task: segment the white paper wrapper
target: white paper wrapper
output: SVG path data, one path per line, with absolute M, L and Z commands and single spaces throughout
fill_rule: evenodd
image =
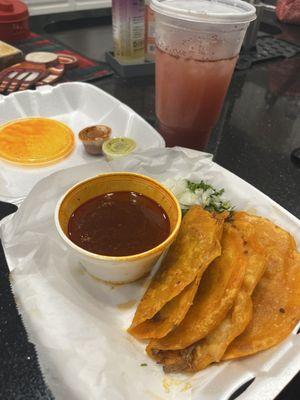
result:
M 214 400 L 227 399 L 242 384 L 255 377 L 255 381 L 239 399 L 272 399 L 300 368 L 299 337 L 293 332 L 285 342 L 275 348 L 245 359 L 213 366 L 194 375 L 164 375 L 162 369 L 146 356 L 144 350 L 145 344 L 136 341 L 125 330 L 129 326 L 137 304 L 149 282 L 149 278 L 133 284 L 118 286 L 106 285 L 89 276 L 71 256 L 56 232 L 54 221 L 54 209 L 58 200 L 69 187 L 86 178 L 108 171 L 132 171 L 146 174 L 163 182 L 169 178 L 188 178 L 195 181 L 203 179 L 211 183 L 217 188 L 225 188 L 226 197 L 239 209 L 247 210 L 267 217 L 293 234 L 299 247 L 300 243 L 300 221 L 253 187 L 211 161 L 211 155 L 185 149 L 175 148 L 152 150 L 108 163 L 102 161 L 61 171 L 44 179 L 37 184 L 15 214 L 6 218 L 0 225 L 0 233 L 11 274 L 11 281 L 17 304 L 21 313 L 31 341 L 35 344 L 45 379 L 57 400 L 134 400 L 138 399 L 149 400 L 167 399 Z

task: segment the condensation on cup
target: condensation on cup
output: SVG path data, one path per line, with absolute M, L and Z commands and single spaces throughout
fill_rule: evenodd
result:
M 151 0 L 151 7 L 155 11 L 156 31 L 156 112 L 158 123 L 158 129 L 165 139 L 168 146 L 178 145 L 200 149 L 204 149 L 207 144 L 212 129 L 218 119 L 231 79 L 248 24 L 256 18 L 254 5 L 238 0 Z

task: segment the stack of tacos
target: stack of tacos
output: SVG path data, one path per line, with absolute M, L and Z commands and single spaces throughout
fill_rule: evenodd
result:
M 179 371 L 192 372 L 198 371 L 213 363 L 249 355 L 276 345 L 290 333 L 300 318 L 300 255 L 297 251 L 295 241 L 291 235 L 265 218 L 250 215 L 245 212 L 221 213 L 212 213 L 199 206 L 193 206 L 185 215 L 178 235 L 140 302 L 128 332 L 137 338 L 149 340 L 146 350 L 151 357 L 164 366 L 165 372 L 175 372 Z

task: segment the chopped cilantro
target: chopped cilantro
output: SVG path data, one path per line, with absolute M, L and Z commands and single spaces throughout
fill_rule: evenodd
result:
M 205 191 L 209 189 L 215 190 L 214 189 L 211 185 L 210 185 L 206 183 L 202 180 L 198 183 L 192 182 L 188 180 L 187 181 L 188 189 L 194 193 L 198 190 L 201 189 Z
M 217 190 L 211 185 L 207 183 L 202 180 L 198 183 L 187 180 L 187 187 L 189 191 L 196 195 L 199 195 L 199 202 L 203 207 L 209 211 L 213 212 L 217 212 L 219 213 L 225 211 L 232 212 L 233 209 L 229 201 L 222 199 L 221 197 L 224 193 L 224 189 Z M 205 202 L 203 202 L 203 196 L 205 196 Z
M 144 367 L 148 365 L 147 363 L 141 363 L 140 366 Z
M 165 183 L 173 192 L 177 198 L 181 206 L 183 216 L 193 205 L 199 205 L 208 211 L 220 213 L 226 211 L 232 214 L 233 208 L 230 202 L 224 197 L 225 190 L 222 188 L 215 188 L 212 184 L 208 183 L 203 180 L 196 182 L 182 178 L 176 179 L 168 179 Z

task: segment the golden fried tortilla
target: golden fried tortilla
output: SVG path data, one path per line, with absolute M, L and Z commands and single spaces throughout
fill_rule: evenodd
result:
M 152 348 L 148 345 L 146 349 L 149 356 L 153 358 L 159 363 L 164 365 L 164 372 L 178 372 L 182 371 L 189 372 L 195 372 L 203 369 L 213 362 L 219 361 L 223 355 L 227 347 L 235 337 L 245 330 L 252 316 L 252 305 L 251 298 L 247 292 L 243 287 L 238 294 L 232 309 L 221 323 L 210 333 L 203 339 L 196 343 L 182 350 L 157 350 Z
M 183 291 L 172 300 L 167 303 L 163 307 L 160 311 L 156 313 L 154 317 L 150 319 L 138 326 L 138 332 L 139 338 L 143 338 L 147 337 L 151 333 L 152 337 L 162 337 L 168 332 L 176 328 L 185 316 L 193 302 L 193 300 L 198 289 L 201 274 L 198 274 L 195 280 L 184 288 Z
M 269 248 L 260 243 L 259 229 L 255 223 L 261 218 L 242 213 L 235 213 L 234 220 L 231 225 L 238 230 L 242 236 L 245 246 L 246 266 L 245 273 L 241 289 L 238 293 L 232 308 L 222 322 L 203 339 L 191 346 L 179 352 L 179 357 L 172 354 L 176 351 L 165 351 L 147 353 L 161 363 L 165 365 L 165 371 L 185 371 L 194 372 L 202 369 L 214 362 L 220 361 L 230 343 L 245 330 L 251 319 L 252 315 L 252 304 L 251 295 L 257 284 L 265 271 L 267 256 L 270 252 Z M 240 215 L 238 221 L 236 219 L 236 214 Z
M 153 350 L 157 354 L 157 350 L 176 350 L 183 349 L 198 341 L 203 338 L 217 326 L 225 317 L 230 308 L 231 308 L 243 281 L 245 271 L 246 259 L 244 244 L 240 233 L 228 223 L 224 223 L 224 230 L 221 242 L 222 248 L 222 254 L 212 262 L 205 272 L 200 282 L 199 288 L 194 300 L 193 304 L 188 311 L 185 317 L 177 328 L 161 339 L 150 341 L 147 351 Z
M 220 361 L 229 344 L 242 332 L 245 330 L 252 317 L 252 303 L 250 294 L 243 286 L 241 290 L 238 294 L 234 305 L 232 309 L 226 317 L 215 330 L 214 330 L 204 339 L 197 344 L 193 350 L 192 357 L 184 371 L 195 372 L 203 369 L 212 363 Z
M 183 219 L 177 238 L 170 248 L 160 268 L 152 280 L 137 309 L 129 331 L 135 337 L 141 339 L 160 338 L 166 335 L 179 324 L 186 314 L 191 305 L 197 290 L 200 279 L 208 265 L 221 254 L 220 240 L 222 235 L 224 220 L 229 213 L 216 214 L 206 211 L 200 206 L 193 206 L 187 213 Z
M 264 245 L 269 247 L 269 254 L 266 271 L 255 290 L 252 297 L 253 305 L 253 316 L 251 321 L 244 332 L 232 342 L 226 351 L 223 359 L 229 359 L 246 356 L 271 347 L 277 344 L 286 338 L 300 319 L 300 255 L 296 250 L 296 246 L 293 238 L 285 231 L 279 228 L 269 221 L 265 220 L 259 222 L 264 240 Z

